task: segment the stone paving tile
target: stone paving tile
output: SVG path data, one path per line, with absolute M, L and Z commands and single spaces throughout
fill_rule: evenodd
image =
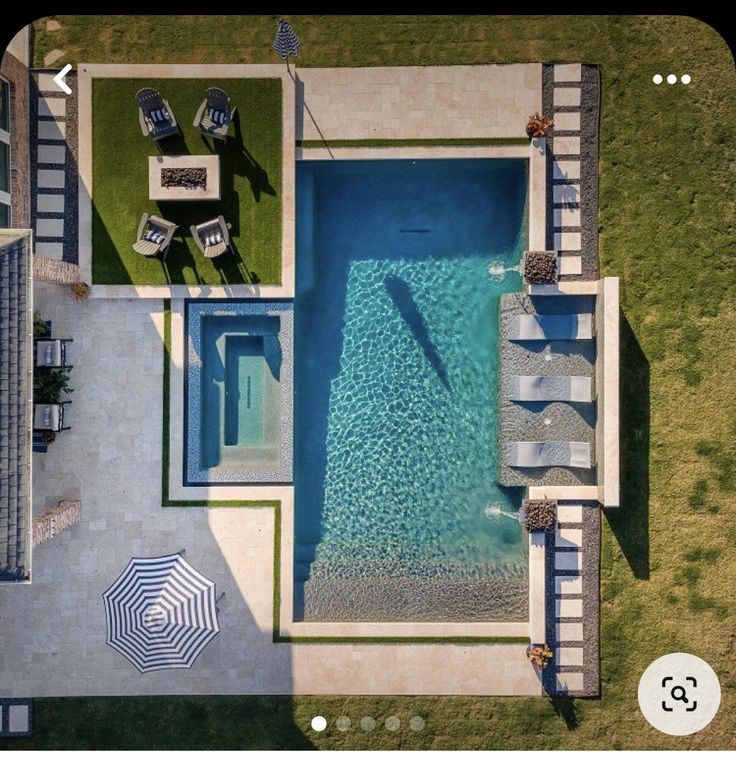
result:
M 64 229 L 64 219 L 46 218 L 38 218 L 36 222 L 36 235 L 40 237 L 63 237 Z
M 582 275 L 582 256 L 571 256 L 567 255 L 561 257 L 559 262 L 560 264 L 560 275 Z
M 583 603 L 582 599 L 574 599 L 564 598 L 562 599 L 556 599 L 555 602 L 556 617 L 561 618 L 582 618 Z
M 555 227 L 572 226 L 580 226 L 580 207 L 563 207 L 561 208 L 554 208 L 553 215 L 553 222 Z
M 580 163 L 579 159 L 566 160 L 562 159 L 555 159 L 553 162 L 553 179 L 557 180 L 572 179 L 580 179 Z M 555 190 L 559 187 L 555 186 Z
M 66 123 L 62 121 L 39 120 L 38 123 L 38 138 L 42 140 L 64 140 L 66 132 Z
M 555 577 L 555 594 L 582 594 L 582 576 L 558 576 Z
M 558 692 L 566 691 L 575 692 L 582 691 L 584 682 L 583 672 L 562 672 L 558 671 L 556 675 L 556 688 Z
M 64 213 L 64 201 L 65 199 L 63 194 L 37 194 L 37 213 Z
M 583 532 L 581 528 L 563 528 L 555 530 L 555 542 L 557 547 L 578 547 L 582 546 L 582 536 Z
M 556 552 L 555 557 L 555 570 L 581 570 L 582 566 L 582 552 L 578 551 L 574 552 Z
M 580 189 L 579 185 L 573 184 L 564 184 L 562 185 L 553 185 L 553 202 L 557 204 L 579 204 L 580 200 Z
M 65 173 L 63 170 L 49 169 L 39 169 L 37 173 L 37 186 L 41 188 L 64 188 L 65 184 Z
M 58 260 L 63 260 L 63 244 L 55 242 L 36 242 L 34 246 L 34 252 L 42 257 L 46 257 Z
M 580 82 L 582 78 L 582 65 L 578 63 L 573 64 L 554 64 L 554 82 Z
M 63 164 L 66 159 L 66 149 L 64 145 L 38 145 L 37 158 L 39 163 L 44 163 Z
M 568 623 L 556 623 L 556 639 L 561 642 L 570 641 L 583 641 L 583 623 L 570 622 Z
M 577 87 L 555 87 L 553 95 L 553 106 L 572 106 L 579 107 L 581 99 L 581 90 Z
M 555 131 L 580 131 L 580 112 L 563 112 L 554 113 L 553 118 Z
M 45 92 L 51 92 L 53 93 L 61 91 L 57 84 L 53 80 L 56 75 L 56 72 L 52 73 L 39 73 L 38 80 L 38 86 L 40 91 Z
M 582 666 L 584 658 L 582 647 L 566 647 L 559 647 L 555 653 L 555 661 L 558 666 Z
M 41 117 L 52 117 L 57 118 L 64 117 L 66 113 L 66 101 L 64 97 L 38 97 L 38 115 Z
M 563 155 L 576 155 L 580 153 L 580 137 L 569 136 L 569 137 L 561 136 L 563 137 L 555 137 L 554 142 L 554 153 L 556 156 Z
M 560 233 L 555 233 L 554 237 L 555 241 L 555 249 L 564 250 L 579 251 L 581 248 L 581 236 L 580 232 L 564 232 Z

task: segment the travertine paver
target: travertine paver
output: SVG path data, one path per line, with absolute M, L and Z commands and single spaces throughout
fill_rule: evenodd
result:
M 581 100 L 581 91 L 579 87 L 555 87 L 553 95 L 553 106 L 570 106 L 579 107 Z
M 582 554 L 579 550 L 575 552 L 557 552 L 555 555 L 555 570 L 580 570 L 582 567 Z
M 580 203 L 580 190 L 579 185 L 571 184 L 565 184 L 563 185 L 553 185 L 553 202 L 559 204 Z
M 63 164 L 66 159 L 66 147 L 63 145 L 38 145 L 37 156 L 39 163 Z
M 64 194 L 37 194 L 37 213 L 60 213 L 64 212 Z
M 560 275 L 582 275 L 582 256 L 571 256 L 567 255 L 560 258 L 559 262 L 560 266 Z
M 65 139 L 66 129 L 66 122 L 54 120 L 54 121 L 43 120 L 38 122 L 38 138 L 44 140 L 52 140 L 61 141 Z
M 37 173 L 37 186 L 43 188 L 64 188 L 65 184 L 65 174 L 63 170 L 51 169 L 39 169 Z
M 582 77 L 582 65 L 578 63 L 572 64 L 554 64 L 554 82 L 580 82 Z
M 582 576 L 555 576 L 555 594 L 582 594 Z
M 582 523 L 583 506 L 578 504 L 571 504 L 563 501 L 558 503 L 557 512 L 558 521 L 562 523 Z
M 555 241 L 555 249 L 562 250 L 571 250 L 576 251 L 581 249 L 581 236 L 580 232 L 563 232 L 561 233 L 555 233 L 554 237 Z
M 44 454 L 34 454 L 34 511 L 39 512 L 64 497 L 82 500 L 82 522 L 34 551 L 32 584 L 0 593 L 1 642 L 0 696 L 29 696 L 277 693 L 282 694 L 541 694 L 541 683 L 526 658 L 526 644 L 468 645 L 405 644 L 351 645 L 274 644 L 272 638 L 273 598 L 274 512 L 268 508 L 162 508 L 161 501 L 162 303 L 152 299 L 92 299 L 82 304 L 70 299 L 67 288 L 36 282 L 35 305 L 53 324 L 54 336 L 71 338 L 73 402 L 69 407 L 70 428 Z M 218 593 L 226 592 L 218 613 L 222 631 L 208 646 L 190 670 L 152 672 L 143 676 L 107 644 L 102 594 L 134 555 L 160 555 L 185 548 L 188 562 L 216 582 Z
M 557 547 L 578 547 L 582 546 L 582 528 L 564 528 L 562 529 L 558 529 L 555 533 L 555 542 Z
M 54 49 L 47 53 L 44 57 L 44 65 L 48 67 L 52 65 L 65 55 L 65 52 L 59 49 Z
M 38 218 L 36 222 L 36 234 L 40 237 L 63 237 L 64 229 L 64 219 L 48 218 Z
M 582 691 L 584 682 L 583 673 L 581 672 L 557 672 L 556 681 L 556 685 L 557 691 L 572 691 L 570 692 Z
M 583 647 L 566 647 L 559 647 L 555 655 L 555 660 L 558 666 L 583 666 Z
M 554 129 L 557 131 L 580 131 L 580 112 L 556 112 L 553 117 L 554 125 Z
M 580 226 L 580 207 L 563 207 L 561 208 L 555 208 L 553 216 L 554 227 L 571 226 Z
M 63 244 L 60 242 L 39 242 L 35 242 L 34 248 L 35 254 L 41 257 L 51 258 L 57 260 L 63 260 Z
M 41 117 L 63 117 L 66 113 L 66 101 L 64 97 L 38 97 L 38 115 Z
M 574 179 L 580 179 L 580 163 L 579 159 L 566 160 L 562 159 L 555 159 L 553 163 L 553 179 L 557 180 Z
M 29 728 L 29 710 L 28 705 L 8 705 L 8 731 L 11 733 L 26 733 Z
M 45 92 L 58 92 L 62 91 L 54 80 L 57 72 L 49 73 L 42 73 L 44 72 L 38 74 L 38 86 L 40 91 Z
M 575 618 L 582 617 L 582 599 L 574 599 L 564 598 L 556 600 L 556 617 L 565 618 Z
M 580 152 L 580 137 L 568 136 L 564 136 L 560 137 L 555 137 L 553 150 L 555 155 L 578 155 Z
M 558 641 L 583 641 L 583 626 L 582 622 L 568 622 L 566 623 L 556 623 L 556 637 Z

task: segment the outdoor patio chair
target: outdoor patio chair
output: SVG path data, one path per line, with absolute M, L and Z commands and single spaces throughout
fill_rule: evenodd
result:
M 152 88 L 142 88 L 136 95 L 136 100 L 138 104 L 139 120 L 141 130 L 144 136 L 149 136 L 156 141 L 175 134 L 181 135 L 181 131 L 167 100 L 163 99 L 159 92 Z
M 191 226 L 190 229 L 195 242 L 206 258 L 214 259 L 218 257 L 228 250 L 233 252 L 231 244 L 229 230 L 232 226 L 226 223 L 222 215 L 215 219 L 195 226 Z
M 586 468 L 592 468 L 591 451 L 591 445 L 586 442 L 558 441 L 534 442 L 526 442 L 519 441 L 506 443 L 505 448 L 506 463 L 513 467 L 550 467 L 557 466 L 561 467 Z
M 572 402 L 589 403 L 593 401 L 592 378 L 584 376 L 512 376 L 510 382 L 509 399 L 522 402 Z
M 60 432 L 71 428 L 68 426 L 64 426 L 64 406 L 71 403 L 71 399 L 62 402 L 51 404 L 34 404 L 33 431 L 45 431 Z
M 73 367 L 67 363 L 66 343 L 73 341 L 72 339 L 37 339 L 35 343 L 35 367 L 42 368 L 68 368 Z
M 174 234 L 179 226 L 156 216 L 143 213 L 137 232 L 136 241 L 132 246 L 135 251 L 146 257 L 153 257 L 161 253 L 164 260 L 166 256 Z
M 529 314 L 513 315 L 507 322 L 507 339 L 520 341 L 533 340 L 583 340 L 592 339 L 594 335 L 594 328 L 593 315 L 589 313 L 576 314 L 551 315 L 543 314 Z
M 192 126 L 199 128 L 203 135 L 212 137 L 223 141 L 227 141 L 227 133 L 237 108 L 231 106 L 229 96 L 221 88 L 212 87 L 207 90 L 206 95 L 197 112 Z

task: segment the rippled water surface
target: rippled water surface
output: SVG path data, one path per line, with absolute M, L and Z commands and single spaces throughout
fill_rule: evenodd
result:
M 498 297 L 503 292 L 520 290 L 519 261 L 525 245 L 526 161 L 519 160 L 365 161 L 299 162 L 297 174 L 297 246 L 295 458 L 296 513 L 295 568 L 297 617 L 312 620 L 522 620 L 526 618 L 527 548 L 516 515 L 519 503 L 517 491 L 500 489 L 496 482 L 496 400 Z

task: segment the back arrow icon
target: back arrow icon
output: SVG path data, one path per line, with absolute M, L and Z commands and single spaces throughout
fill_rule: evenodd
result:
M 71 64 L 67 64 L 59 71 L 57 75 L 53 77 L 53 81 L 57 84 L 59 88 L 67 94 L 71 94 L 72 90 L 66 83 L 64 80 L 66 76 L 72 68 Z

